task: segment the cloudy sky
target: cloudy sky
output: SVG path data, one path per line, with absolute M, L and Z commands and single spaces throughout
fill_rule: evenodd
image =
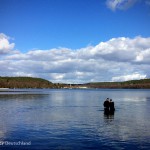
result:
M 123 81 L 137 79 L 150 78 L 150 0 L 0 0 L 0 76 L 27 76 L 43 78 L 53 82 L 80 83 L 103 81 Z

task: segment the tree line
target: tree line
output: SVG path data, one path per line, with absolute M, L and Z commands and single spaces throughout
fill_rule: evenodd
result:
M 84 87 L 91 88 L 127 88 L 140 89 L 138 88 L 146 89 L 150 89 L 150 79 L 133 80 L 121 82 L 93 82 L 82 84 L 77 84 L 53 83 L 47 80 L 41 78 L 27 77 L 0 77 L 0 88 L 67 88 L 65 87 L 71 88 L 69 87 L 74 88 Z
M 57 88 L 57 85 L 52 83 L 52 82 L 49 81 L 41 78 L 25 77 L 0 77 L 0 88 Z
M 142 79 L 140 80 L 133 80 L 121 82 L 96 82 L 84 84 L 88 87 L 91 88 L 126 88 L 141 89 L 139 88 L 144 89 L 149 89 L 150 87 L 150 79 Z

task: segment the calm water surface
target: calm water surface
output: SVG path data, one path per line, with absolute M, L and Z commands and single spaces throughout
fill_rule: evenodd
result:
M 25 90 L 4 92 L 0 92 L 0 149 L 38 149 L 75 150 L 94 149 L 109 150 L 150 149 L 150 90 L 110 90 L 106 89 L 92 90 L 89 89 L 85 90 L 77 90 L 69 89 L 67 90 Z M 111 98 L 115 101 L 116 110 L 114 115 L 104 115 L 103 108 L 103 102 L 107 97 Z

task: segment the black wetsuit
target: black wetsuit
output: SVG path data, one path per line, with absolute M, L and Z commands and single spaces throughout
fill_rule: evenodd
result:
M 104 105 L 105 108 L 109 108 L 109 101 L 106 100 L 103 105 Z
M 109 105 L 110 109 L 110 113 L 111 112 L 115 111 L 114 104 L 114 102 L 110 102 Z
M 104 105 L 104 111 L 105 113 L 109 113 L 109 102 L 110 101 L 106 100 L 103 105 Z

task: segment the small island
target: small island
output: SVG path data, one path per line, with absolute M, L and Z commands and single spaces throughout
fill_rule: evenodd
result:
M 122 89 L 150 89 L 150 79 L 133 80 L 121 82 L 93 82 L 81 84 L 75 84 L 57 83 L 53 83 L 47 80 L 41 78 L 29 77 L 0 77 L 0 89 L 5 89 L 7 88 L 12 89 L 16 88 L 20 89 L 27 88 L 54 88 L 61 89 L 59 88 L 70 89 L 80 89 L 95 88 L 99 88 Z

